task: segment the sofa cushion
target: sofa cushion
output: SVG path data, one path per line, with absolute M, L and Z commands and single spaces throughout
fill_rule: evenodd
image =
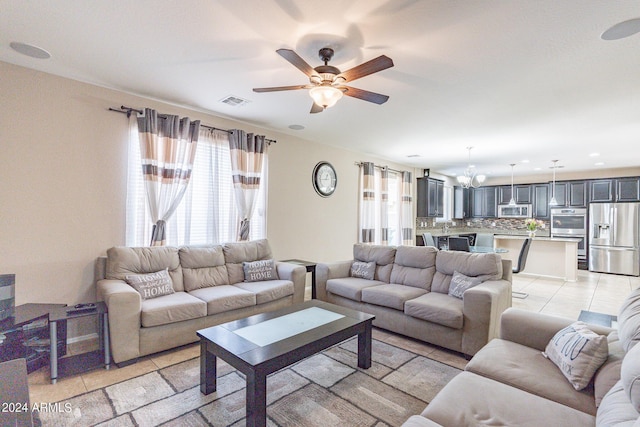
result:
M 185 292 L 175 292 L 175 293 L 148 300 L 143 300 L 141 306 L 141 323 L 143 327 L 149 327 L 178 322 L 179 321 L 192 319 L 207 316 L 207 304 L 203 301 Z
M 402 311 L 404 310 L 405 301 L 415 298 L 426 293 L 426 290 L 414 287 L 396 284 L 383 284 L 378 286 L 363 288 L 361 294 L 361 301 L 372 304 L 393 308 Z
M 621 306 L 618 316 L 618 328 L 620 340 L 625 351 L 629 351 L 640 339 L 640 287 L 630 293 Z
M 243 271 L 245 279 L 245 282 L 251 282 L 271 280 L 275 280 L 279 279 L 276 269 L 275 262 L 272 258 L 268 260 L 263 260 L 248 262 L 243 262 Z
M 492 340 L 476 353 L 464 369 L 505 384 L 548 399 L 589 414 L 595 415 L 596 409 L 592 391 L 588 388 L 577 392 L 556 366 L 542 355 L 539 350 L 510 341 L 496 338 Z
M 361 301 L 362 297 L 362 290 L 369 287 L 382 285 L 386 283 L 380 281 L 363 279 L 359 278 L 348 277 L 346 278 L 327 279 L 326 288 L 328 292 L 350 299 L 356 301 Z
M 218 245 L 212 246 L 184 246 L 179 249 L 179 257 L 182 267 L 185 291 L 190 291 L 201 288 L 213 286 L 225 285 L 229 285 L 229 280 L 223 252 L 222 246 Z
M 294 287 L 293 282 L 286 280 L 268 280 L 270 281 L 252 282 L 246 282 L 238 283 L 234 285 L 240 288 L 253 293 L 256 294 L 256 304 L 261 304 L 277 300 L 294 294 Z
M 416 287 L 429 291 L 435 270 L 436 255 L 438 251 L 436 248 L 424 246 L 417 247 L 405 246 L 401 246 L 396 249 L 396 254 L 390 277 L 390 282 L 392 283 Z
M 462 299 L 465 291 L 482 283 L 482 279 L 474 277 L 468 277 L 461 273 L 454 271 L 451 280 L 448 295 L 457 298 Z
M 372 261 L 370 262 L 354 261 L 351 266 L 350 272 L 350 276 L 353 277 L 365 279 L 370 280 L 374 279 L 376 267 L 376 263 Z
M 595 422 L 595 417 L 572 408 L 548 400 L 490 379 L 468 372 L 462 372 L 451 380 L 432 400 L 421 414 L 442 426 L 468 427 L 485 426 L 508 426 L 529 427 L 552 426 L 573 427 L 593 426 Z
M 218 285 L 218 286 L 203 288 L 192 291 L 189 294 L 198 298 L 206 302 L 207 306 L 207 315 L 216 314 L 240 308 L 252 306 L 256 305 L 257 298 L 255 293 L 248 291 L 232 285 Z
M 392 246 L 375 245 L 365 244 L 355 244 L 353 248 L 353 258 L 357 261 L 370 262 L 372 261 L 376 263 L 376 271 L 374 276 L 374 280 L 390 283 L 390 278 L 391 272 L 395 258 L 396 248 Z
M 603 398 L 606 394 L 620 379 L 620 373 L 622 361 L 625 355 L 621 342 L 618 338 L 617 331 L 613 331 L 607 336 L 609 352 L 608 358 L 605 362 L 596 372 L 594 376 L 594 394 L 596 406 L 599 406 Z
M 243 268 L 243 262 L 248 262 L 272 259 L 273 257 L 268 241 L 266 239 L 256 240 L 257 241 L 227 243 L 223 245 L 223 251 L 227 268 L 229 280 L 229 284 L 236 284 L 245 280 Z
M 157 272 L 144 274 L 136 274 L 126 275 L 125 278 L 126 282 L 138 292 L 143 300 L 149 299 L 171 294 L 175 292 L 169 275 L 167 269 L 165 269 Z
M 153 273 L 167 268 L 172 280 L 174 291 L 184 291 L 183 275 L 177 248 L 165 246 L 143 247 L 129 247 L 119 246 L 107 249 L 106 279 L 116 279 L 125 281 L 125 275 Z
M 405 302 L 404 309 L 405 314 L 417 318 L 441 325 L 456 329 L 461 329 L 464 323 L 463 306 L 463 301 L 444 294 L 431 292 Z
M 606 336 L 596 334 L 583 322 L 577 321 L 557 332 L 547 345 L 544 355 L 550 359 L 562 372 L 576 390 L 580 390 L 588 385 L 596 371 L 606 360 L 608 356 L 608 344 Z
M 599 427 L 634 427 L 640 424 L 639 418 L 639 414 L 630 402 L 622 384 L 622 379 L 609 390 L 603 399 L 601 404 L 598 409 L 597 414 L 597 420 L 596 425 Z
M 498 280 L 502 278 L 502 261 L 500 255 L 495 253 L 472 253 L 457 251 L 439 251 L 436 258 L 436 270 L 432 284 L 431 292 L 432 291 L 448 294 L 450 282 L 455 270 L 469 277 L 479 277 L 482 281 L 491 280 Z
M 640 413 L 640 346 L 635 346 L 630 350 L 628 351 L 622 363 L 621 370 L 621 381 L 628 398 L 636 411 Z

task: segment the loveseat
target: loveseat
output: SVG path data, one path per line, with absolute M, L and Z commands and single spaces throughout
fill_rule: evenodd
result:
M 376 315 L 373 325 L 398 333 L 469 355 L 473 355 L 490 340 L 498 335 L 500 314 L 511 306 L 512 296 L 511 276 L 512 272 L 511 261 L 502 259 L 495 253 L 480 254 L 454 251 L 440 251 L 434 247 L 390 246 L 354 244 L 352 260 L 316 265 L 316 290 L 318 299 Z M 452 292 L 452 282 L 472 285 L 469 289 L 454 296 Z
M 640 339 L 640 287 L 629 295 L 619 312 L 617 329 L 577 323 L 574 319 L 558 317 L 511 308 L 502 315 L 500 338 L 493 340 L 476 354 L 462 373 L 453 378 L 434 398 L 420 415 L 414 415 L 404 423 L 402 427 L 467 426 L 490 425 L 519 426 L 563 426 L 640 427 L 640 345 L 635 345 Z M 604 341 L 604 360 L 596 360 L 597 351 L 591 359 L 588 349 L 595 343 Z M 550 347 L 561 344 L 566 353 L 559 361 L 550 356 Z M 589 337 L 589 345 L 583 338 L 578 341 L 571 337 L 575 330 L 581 330 L 578 336 Z M 584 328 L 593 332 L 586 335 Z M 585 367 L 592 368 L 588 373 Z
M 305 289 L 306 269 L 298 265 L 274 261 L 268 241 L 264 239 L 250 242 L 229 243 L 221 245 L 172 247 L 113 247 L 107 251 L 107 256 L 99 258 L 96 270 L 98 300 L 102 300 L 107 304 L 112 356 L 116 363 L 134 361 L 139 357 L 197 341 L 196 330 L 303 302 Z

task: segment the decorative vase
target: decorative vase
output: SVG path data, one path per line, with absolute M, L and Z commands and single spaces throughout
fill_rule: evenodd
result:
M 528 237 L 532 238 L 535 237 L 536 231 L 537 230 L 529 230 L 528 233 Z

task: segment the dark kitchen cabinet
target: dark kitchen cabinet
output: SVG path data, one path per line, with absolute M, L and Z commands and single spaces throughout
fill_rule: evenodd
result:
M 585 207 L 587 204 L 587 185 L 586 181 L 568 181 L 564 182 L 555 182 L 555 196 L 558 207 Z M 550 200 L 553 195 L 553 184 L 550 184 Z
M 614 185 L 615 179 L 602 179 L 600 180 L 596 180 L 590 181 L 590 191 L 589 202 L 614 202 L 614 192 L 615 188 Z
M 533 204 L 533 214 L 534 218 L 541 219 L 550 219 L 550 210 L 549 206 L 550 196 L 550 184 L 532 184 Z
M 531 185 L 524 185 L 520 184 L 518 185 L 514 185 L 514 193 L 515 191 L 514 199 L 517 204 L 531 204 Z M 507 186 L 500 186 L 499 189 L 498 204 L 508 204 L 512 198 L 511 185 Z
M 497 216 L 497 187 L 484 187 L 476 188 L 471 190 L 471 216 L 477 218 L 489 218 Z
M 443 210 L 444 186 L 444 182 L 433 178 L 417 178 L 417 217 L 443 217 L 444 209 Z
M 460 219 L 468 218 L 471 214 L 470 209 L 470 193 L 469 189 L 464 188 L 460 186 L 454 186 L 454 213 L 453 218 Z
M 628 178 L 618 178 L 616 181 L 616 200 L 619 202 L 636 202 L 640 201 L 640 178 L 636 177 L 630 177 Z

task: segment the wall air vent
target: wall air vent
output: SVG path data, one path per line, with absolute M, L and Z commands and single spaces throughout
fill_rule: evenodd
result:
M 233 107 L 238 107 L 243 106 L 251 102 L 247 100 L 236 96 L 230 95 L 222 99 L 219 101 Z

